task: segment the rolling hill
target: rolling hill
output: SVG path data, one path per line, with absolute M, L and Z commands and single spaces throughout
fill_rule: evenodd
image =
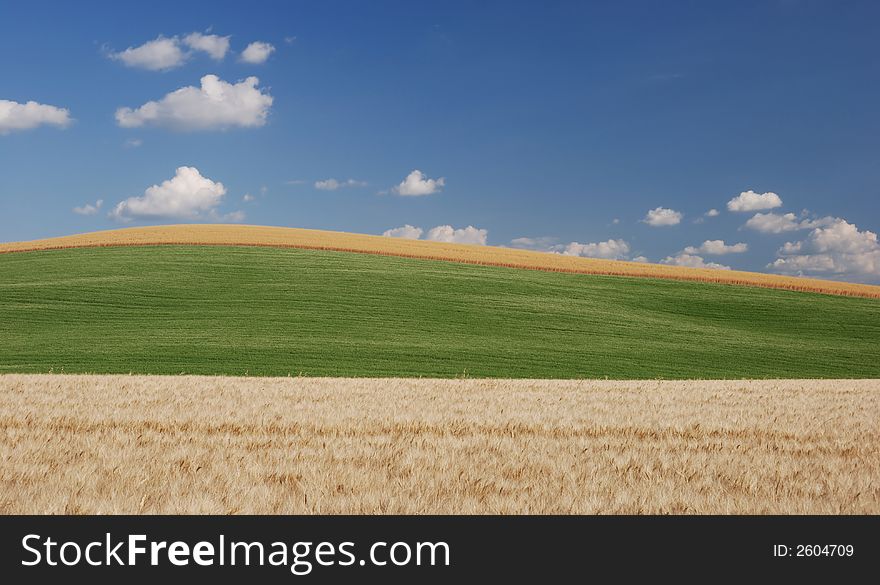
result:
M 406 241 L 279 228 L 187 227 L 122 230 L 38 242 L 0 245 L 0 255 L 0 372 L 114 373 L 294 376 L 581 378 L 880 378 L 880 301 L 874 298 L 880 287 L 798 279 L 780 280 L 782 288 L 813 287 L 816 292 L 781 290 L 758 278 L 755 286 L 730 286 L 750 273 L 711 273 L 719 282 L 700 280 L 705 272 L 651 265 L 569 258 L 511 250 Z

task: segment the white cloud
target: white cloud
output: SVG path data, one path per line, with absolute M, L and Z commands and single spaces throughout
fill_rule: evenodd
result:
M 119 108 L 116 113 L 116 119 L 120 127 L 130 128 L 148 125 L 161 126 L 179 130 L 208 130 L 232 127 L 259 127 L 265 125 L 273 97 L 257 88 L 258 77 L 250 77 L 235 84 L 228 83 L 213 75 L 206 75 L 201 78 L 201 87 L 186 86 L 170 93 L 160 100 L 148 102 L 137 109 Z
M 712 255 L 723 255 L 737 253 L 745 253 L 748 249 L 747 243 L 740 243 L 729 245 L 722 240 L 706 240 L 699 247 L 689 246 L 682 251 L 686 254 L 691 255 L 705 254 Z
M 390 237 L 410 239 L 419 239 L 424 231 L 420 228 L 407 224 L 401 227 L 386 230 L 382 235 L 386 237 Z
M 197 32 L 193 32 L 183 38 L 183 43 L 192 49 L 207 53 L 213 60 L 223 60 L 229 49 L 230 41 L 230 37 L 210 34 L 204 34 Z
M 128 67 L 136 67 L 154 71 L 164 71 L 178 67 L 186 61 L 187 55 L 181 48 L 177 37 L 169 38 L 160 36 L 154 40 L 149 41 L 137 47 L 130 47 L 123 51 L 109 54 L 111 58 L 121 61 Z
M 103 199 L 99 199 L 93 204 L 86 204 L 82 206 L 74 207 L 73 210 L 74 213 L 81 215 L 89 216 L 97 214 L 103 205 Z
M 197 168 L 184 166 L 177 169 L 174 177 L 158 185 L 154 185 L 145 190 L 144 195 L 127 199 L 118 203 L 110 213 L 111 217 L 124 221 L 135 219 L 173 218 L 190 220 L 241 221 L 245 215 L 240 211 L 225 215 L 218 214 L 217 210 L 226 192 L 224 185 L 202 176 Z
M 682 213 L 668 208 L 658 207 L 656 209 L 650 210 L 642 221 L 647 224 L 656 227 L 676 225 L 680 223 L 683 216 Z
M 782 200 L 776 193 L 770 192 L 759 194 L 751 190 L 748 190 L 733 198 L 727 204 L 727 210 L 734 212 L 745 212 L 778 208 L 782 206 Z
M 565 246 L 561 252 L 563 255 L 587 257 L 618 260 L 621 259 L 626 259 L 630 251 L 630 247 L 628 243 L 622 239 L 610 239 L 603 242 L 583 244 L 576 242 L 572 242 Z
M 472 226 L 456 229 L 449 225 L 437 226 L 429 230 L 425 239 L 432 241 L 451 243 L 471 244 L 486 245 L 488 231 L 485 229 L 479 229 Z
M 522 237 L 511 240 L 510 244 L 513 248 L 534 250 L 539 251 L 549 251 L 558 243 L 558 238 L 552 237 L 538 237 L 534 238 L 528 237 Z
M 242 198 L 242 201 L 247 203 L 250 202 L 254 201 L 256 199 L 255 196 L 251 195 L 250 193 L 246 193 Z
M 764 233 L 770 233 L 777 234 L 785 232 L 809 229 L 825 226 L 832 222 L 833 218 L 827 217 L 815 219 L 800 219 L 794 213 L 778 214 L 770 212 L 771 213 L 757 213 L 745 223 L 745 227 Z
M 320 190 L 335 190 L 347 187 L 361 187 L 366 185 L 367 182 L 350 179 L 343 181 L 339 181 L 333 178 L 328 178 L 330 179 L 316 181 L 313 186 Z
M 724 265 L 712 262 L 706 262 L 701 256 L 685 253 L 681 253 L 675 256 L 669 256 L 659 262 L 662 264 L 698 268 L 726 270 L 730 270 L 729 266 Z
M 787 242 L 777 252 L 778 258 L 767 267 L 782 273 L 794 274 L 831 274 L 856 278 L 880 278 L 880 244 L 876 233 L 866 230 L 862 231 L 842 218 L 834 218 L 826 225 L 814 228 L 805 240 L 796 242 Z
M 633 258 L 630 261 L 634 262 L 645 263 L 649 262 L 649 259 L 647 257 L 643 256 L 640 255 Z
M 6 134 L 13 131 L 32 129 L 42 125 L 51 125 L 62 128 L 67 127 L 72 121 L 69 110 L 49 105 L 41 104 L 34 101 L 29 101 L 24 104 L 8 100 L 0 100 L 0 135 Z
M 274 46 L 268 43 L 256 41 L 249 44 L 241 54 L 240 60 L 247 63 L 254 64 L 259 64 L 264 63 L 275 50 Z
M 445 183 L 445 178 L 441 177 L 437 179 L 428 179 L 420 170 L 413 170 L 401 183 L 393 188 L 394 193 L 404 196 L 422 196 L 432 194 L 441 191 Z
M 714 208 L 709 210 L 704 214 L 707 217 L 716 217 L 721 214 L 720 213 L 717 209 Z
M 620 219 L 618 218 L 614 218 L 611 223 L 614 225 L 616 225 L 620 224 Z

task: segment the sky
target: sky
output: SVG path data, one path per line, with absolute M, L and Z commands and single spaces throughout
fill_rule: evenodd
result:
M 534 249 L 563 254 L 811 276 L 880 284 L 880 33 L 880 2 L 810 0 L 621 2 L 382 2 L 15 2 L 0 0 L 0 241 L 16 241 L 129 226 L 169 223 L 221 222 L 300 227 Z

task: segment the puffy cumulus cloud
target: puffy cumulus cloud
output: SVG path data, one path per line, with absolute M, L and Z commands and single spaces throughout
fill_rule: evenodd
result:
M 386 237 L 390 237 L 410 239 L 419 239 L 424 231 L 420 228 L 407 224 L 397 228 L 386 230 L 382 235 Z
M 826 274 L 859 279 L 875 279 L 880 277 L 880 244 L 876 233 L 866 230 L 859 230 L 857 226 L 839 218 L 835 218 L 826 225 L 814 228 L 805 240 L 785 243 L 777 252 L 778 258 L 767 267 L 786 274 L 810 274 L 819 275 Z
M 779 214 L 771 213 L 757 213 L 745 223 L 745 227 L 764 233 L 780 234 L 779 233 L 815 228 L 827 225 L 834 219 L 829 217 L 815 219 L 805 218 L 800 218 L 793 213 Z
M 366 185 L 367 182 L 351 179 L 340 181 L 330 177 L 329 179 L 316 181 L 313 186 L 320 190 L 335 190 L 347 187 L 361 187 Z
M 445 186 L 445 178 L 441 177 L 437 179 L 429 179 L 419 170 L 413 170 L 401 183 L 393 188 L 393 192 L 403 196 L 423 196 L 432 194 L 441 191 L 443 186 Z
M 238 211 L 225 215 L 220 215 L 217 210 L 226 192 L 224 185 L 202 176 L 197 168 L 184 166 L 177 169 L 174 177 L 159 184 L 148 187 L 142 196 L 132 197 L 118 203 L 110 213 L 111 217 L 120 220 L 169 218 L 191 220 L 203 220 L 236 222 L 244 220 L 244 214 Z
M 698 268 L 726 270 L 730 270 L 730 267 L 722 264 L 711 262 L 706 262 L 701 256 L 682 252 L 674 256 L 669 256 L 660 261 L 661 264 Z
M 192 49 L 206 53 L 215 60 L 223 60 L 230 47 L 230 36 L 223 36 L 194 32 L 183 37 L 183 43 Z
M 759 194 L 751 190 L 748 190 L 733 198 L 727 204 L 727 210 L 734 212 L 745 212 L 778 208 L 782 206 L 782 200 L 776 193 L 770 192 Z
M 0 135 L 16 131 L 32 129 L 44 125 L 49 125 L 64 128 L 71 124 L 72 120 L 68 109 L 38 103 L 34 101 L 29 101 L 24 104 L 8 100 L 0 100 Z
M 706 217 L 716 217 L 720 215 L 720 213 L 717 209 L 713 208 L 709 210 L 703 215 Z
M 156 71 L 164 71 L 181 66 L 187 60 L 187 55 L 180 45 L 179 41 L 176 37 L 168 38 L 161 36 L 153 40 L 136 47 L 130 47 L 121 52 L 109 53 L 112 59 L 120 61 L 127 66 Z
M 256 41 L 249 44 L 241 54 L 240 59 L 243 62 L 253 64 L 263 64 L 275 50 L 274 46 L 268 43 L 259 41 Z
M 622 239 L 611 239 L 602 242 L 582 244 L 577 242 L 572 242 L 564 246 L 560 253 L 564 255 L 608 259 L 618 260 L 627 258 L 630 251 L 630 247 L 628 243 Z
M 186 86 L 170 93 L 158 101 L 150 101 L 136 109 L 124 107 L 116 110 L 116 119 L 119 127 L 132 128 L 153 125 L 179 130 L 210 130 L 234 127 L 259 127 L 265 124 L 273 99 L 270 95 L 261 91 L 257 86 L 259 81 L 257 77 L 251 77 L 234 84 L 223 81 L 215 75 L 206 75 L 201 78 L 201 87 Z
M 74 207 L 73 212 L 80 215 L 89 216 L 97 214 L 103 205 L 103 199 L 99 199 L 93 204 L 88 203 L 82 206 Z
M 471 244 L 486 245 L 488 232 L 486 229 L 481 229 L 470 226 L 463 228 L 456 229 L 449 225 L 437 226 L 429 230 L 425 239 L 431 241 L 451 243 Z
M 649 211 L 648 212 L 642 222 L 655 227 L 670 226 L 676 225 L 681 222 L 683 215 L 682 213 L 668 208 L 658 207 Z
M 470 225 L 464 228 L 457 229 L 450 225 L 441 225 L 430 229 L 425 236 L 425 240 L 438 242 L 453 243 L 486 245 L 488 232 L 486 229 L 480 229 Z M 382 236 L 414 239 L 419 239 L 424 232 L 421 228 L 407 224 L 403 226 L 384 231 Z
M 728 245 L 722 240 L 706 240 L 699 247 L 689 246 L 682 251 L 686 254 L 693 255 L 703 254 L 712 255 L 723 255 L 737 253 L 745 253 L 748 249 L 747 243 L 740 243 Z
M 631 262 L 646 263 L 650 262 L 648 258 L 642 255 L 630 259 Z

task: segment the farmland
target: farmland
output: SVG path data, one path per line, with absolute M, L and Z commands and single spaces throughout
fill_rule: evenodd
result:
M 0 254 L 0 372 L 249 375 L 266 376 L 584 378 L 646 379 L 803 378 L 880 378 L 880 304 L 879 300 L 703 282 L 537 271 L 381 255 L 277 247 L 273 246 L 141 246 L 76 248 Z
M 872 298 L 880 298 L 880 286 L 750 272 L 717 270 L 569 256 L 517 249 L 392 238 L 361 234 L 282 227 L 230 225 L 167 225 L 121 229 L 22 242 L 0 243 L 0 254 L 13 252 L 91 247 L 163 245 L 171 244 L 186 245 L 252 246 L 340 251 L 447 261 L 472 264 L 568 273 L 643 277 L 741 285 Z
M 0 384 L 0 513 L 819 513 L 880 513 L 880 382 L 871 381 L 594 381 L 171 377 L 3 375 Z

